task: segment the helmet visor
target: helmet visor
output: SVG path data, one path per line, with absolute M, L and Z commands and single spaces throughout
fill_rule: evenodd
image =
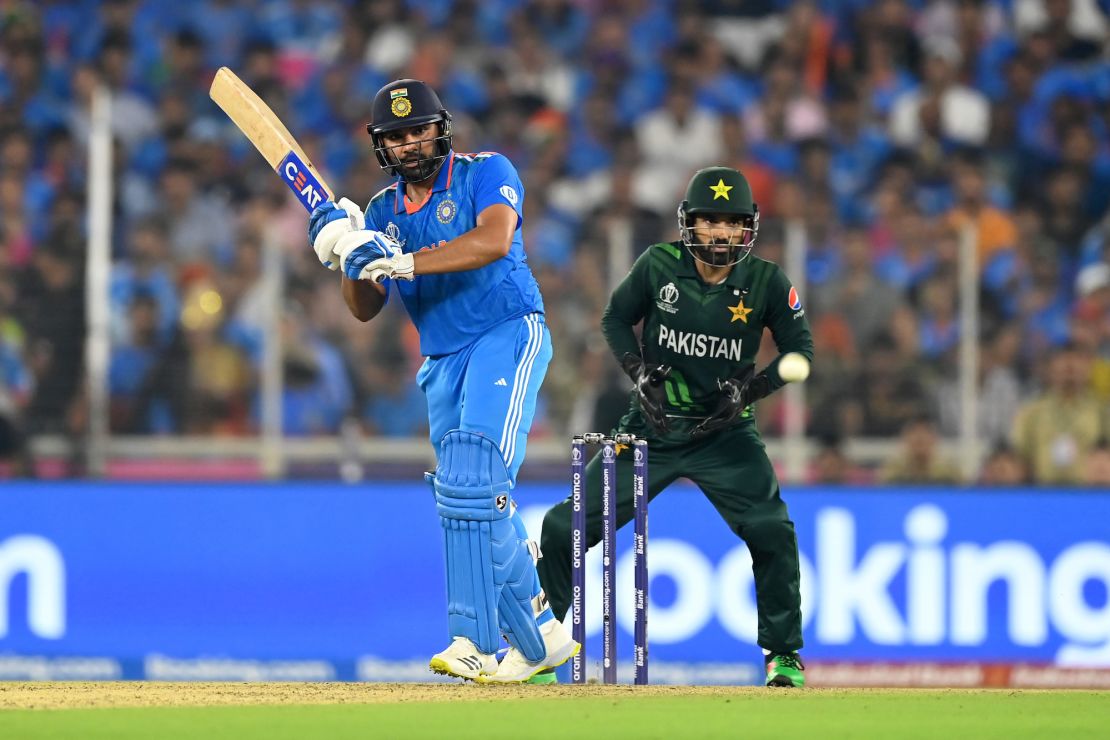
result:
M 683 242 L 697 260 L 714 267 L 721 267 L 736 264 L 747 256 L 754 244 L 758 228 L 757 218 L 750 215 L 707 213 L 686 214 L 680 229 Z
M 371 133 L 376 155 L 381 166 L 392 174 L 403 178 L 406 182 L 417 183 L 422 182 L 435 174 L 445 159 L 450 149 L 450 133 L 442 121 L 435 121 L 414 126 Z M 418 138 L 414 138 L 411 134 L 415 130 L 419 131 Z

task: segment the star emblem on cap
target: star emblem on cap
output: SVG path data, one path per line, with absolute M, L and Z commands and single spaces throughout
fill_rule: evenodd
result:
M 724 183 L 722 178 L 719 178 L 718 184 L 710 186 L 710 190 L 714 192 L 714 201 L 719 198 L 723 198 L 726 200 L 730 200 L 728 193 L 735 186 L 729 186 Z
M 730 323 L 740 320 L 747 324 L 749 315 L 753 309 L 744 307 L 743 299 L 740 299 L 736 307 L 726 306 L 732 315 Z

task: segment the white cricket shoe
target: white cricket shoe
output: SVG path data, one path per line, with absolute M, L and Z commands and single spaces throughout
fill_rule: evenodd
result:
M 540 632 L 546 646 L 546 656 L 538 661 L 530 663 L 521 652 L 511 647 L 493 675 L 481 674 L 475 680 L 479 683 L 523 683 L 542 671 L 562 665 L 580 651 L 581 645 L 574 640 L 560 621 L 555 618 L 540 626 Z
M 443 651 L 437 654 L 430 660 L 429 669 L 435 673 L 453 676 L 473 681 L 483 675 L 494 673 L 498 667 L 495 654 L 482 654 L 472 641 L 464 637 L 455 637 L 451 645 Z

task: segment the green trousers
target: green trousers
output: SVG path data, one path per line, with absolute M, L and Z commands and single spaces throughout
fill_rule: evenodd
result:
M 734 533 L 745 542 L 752 556 L 758 615 L 758 645 L 774 653 L 794 652 L 802 648 L 798 551 L 794 527 L 780 493 L 774 470 L 754 424 L 743 424 L 719 432 L 706 439 L 674 445 L 649 440 L 649 469 L 647 493 L 650 501 L 677 479 L 687 477 L 701 489 Z M 546 513 L 541 534 L 542 557 L 538 565 L 540 580 L 556 616 L 563 619 L 571 603 L 571 500 L 569 496 Z M 585 546 L 589 548 L 600 542 L 602 534 L 600 455 L 595 455 L 586 466 L 586 489 L 587 494 Z M 617 456 L 617 528 L 621 528 L 633 518 L 632 461 L 631 450 L 623 447 Z M 643 430 L 637 429 L 630 432 L 643 437 Z

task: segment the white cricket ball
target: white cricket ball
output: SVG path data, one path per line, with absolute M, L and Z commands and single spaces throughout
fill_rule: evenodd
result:
M 800 382 L 804 381 L 808 378 L 810 371 L 810 363 L 804 356 L 798 353 L 791 352 L 783 355 L 778 364 L 778 372 L 781 378 L 787 382 Z

